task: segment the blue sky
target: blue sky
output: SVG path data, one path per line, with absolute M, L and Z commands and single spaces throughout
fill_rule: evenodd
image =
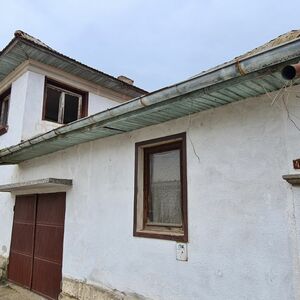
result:
M 272 1 L 257 0 L 247 1 L 229 0 L 225 1 L 163 0 L 157 0 L 145 1 L 141 0 L 81 1 L 72 0 L 60 1 L 11 0 L 3 2 L 5 6 L 0 19 L 0 48 L 4 47 L 12 38 L 15 30 L 21 29 L 38 38 L 60 52 L 91 66 L 114 76 L 125 75 L 135 80 L 135 84 L 150 91 L 178 82 L 209 68 L 229 60 L 290 30 L 300 28 L 299 21 L 299 1 L 290 0 L 285 2 L 276 0 Z

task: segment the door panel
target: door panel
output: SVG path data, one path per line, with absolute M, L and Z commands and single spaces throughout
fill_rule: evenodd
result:
M 32 290 L 40 294 L 52 299 L 58 299 L 59 294 L 61 290 L 61 264 L 55 264 L 51 262 L 45 261 L 35 257 L 34 262 L 34 268 L 33 272 L 36 276 L 33 276 L 32 286 Z
M 42 194 L 38 196 L 36 224 L 35 246 L 33 268 L 33 273 L 32 290 L 36 291 L 53 299 L 57 299 L 60 292 L 60 287 L 62 276 L 61 270 L 62 266 L 63 239 L 64 231 L 65 201 L 65 193 L 54 193 L 52 194 Z
M 35 250 L 34 257 L 50 261 L 51 262 L 61 264 L 62 260 L 62 255 L 63 235 L 64 231 L 63 227 L 56 227 L 38 224 L 37 223 L 36 230 L 36 237 Z
M 22 286 L 29 288 L 31 287 L 32 271 L 33 255 L 34 239 L 35 223 L 36 201 L 36 195 L 27 195 L 25 196 L 17 196 L 14 211 L 14 215 L 12 235 L 10 255 L 8 270 L 8 277 L 10 281 L 20 284 Z
M 32 256 L 26 256 L 22 254 L 19 254 L 15 252 L 11 252 L 10 255 L 9 261 L 8 280 L 12 282 L 29 289 L 31 286 L 32 263 Z
M 11 243 L 12 243 L 12 248 L 15 252 L 22 253 L 22 254 L 32 256 L 33 252 L 33 248 L 34 228 L 34 224 L 30 224 L 14 222 L 13 235 Z
M 26 223 L 27 222 L 32 223 L 32 222 L 35 218 L 35 207 L 37 195 L 24 195 L 22 196 L 16 196 L 15 210 L 14 213 L 14 221 L 24 222 Z
M 64 226 L 65 210 L 65 193 L 53 193 L 51 194 L 42 194 L 38 195 L 39 201 L 38 200 L 37 215 L 37 223 L 58 225 Z
M 9 280 L 20 285 L 28 288 L 50 299 L 57 299 L 60 292 L 60 288 L 62 276 L 62 265 L 63 243 L 64 228 L 65 206 L 65 193 L 53 193 L 47 194 L 16 196 L 16 201 L 14 218 L 8 276 Z

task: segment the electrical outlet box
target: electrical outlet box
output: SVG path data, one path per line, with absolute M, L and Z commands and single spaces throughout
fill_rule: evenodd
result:
M 188 260 L 187 249 L 187 244 L 185 243 L 176 243 L 176 259 L 180 261 L 186 261 Z

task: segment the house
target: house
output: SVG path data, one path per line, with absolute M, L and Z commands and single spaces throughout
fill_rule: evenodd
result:
M 290 300 L 300 299 L 299 239 L 300 235 L 300 156 L 299 152 L 300 120 L 299 87 L 300 31 L 291 31 L 231 61 L 171 86 L 149 93 L 132 85 L 132 81 L 123 77 L 117 79 L 82 64 L 57 52 L 38 40 L 18 30 L 14 38 L 0 54 L 0 132 L 0 249 L 2 276 L 7 275 L 9 281 L 30 289 L 50 299 L 117 299 L 208 300 L 225 299 Z

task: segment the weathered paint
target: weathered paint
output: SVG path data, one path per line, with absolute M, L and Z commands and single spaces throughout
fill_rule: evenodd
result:
M 233 300 L 248 299 L 296 300 L 298 295 L 299 253 L 298 242 L 299 230 L 295 204 L 300 201 L 298 194 L 281 176 L 294 173 L 292 160 L 299 155 L 299 132 L 289 120 L 281 98 L 272 105 L 267 95 L 235 103 L 136 131 L 83 144 L 53 154 L 20 164 L 17 174 L 18 182 L 48 177 L 73 178 L 73 187 L 67 192 L 63 268 L 63 277 L 78 279 L 97 286 L 112 288 L 126 292 L 135 292 L 149 298 L 166 300 L 227 299 Z M 188 131 L 187 157 L 188 179 L 189 260 L 185 262 L 176 261 L 175 242 L 133 237 L 134 155 L 134 142 L 175 134 L 184 131 Z M 300 116 L 300 109 L 295 91 L 289 95 L 288 106 L 295 116 Z M 8 228 L 11 224 L 0 219 L 1 227 Z M 291 89 L 300 93 L 299 87 Z M 200 160 L 195 155 L 192 144 Z
M 9 255 L 12 228 L 13 216 L 13 209 L 15 201 L 14 197 L 9 193 L 1 193 L 0 196 L 0 255 L 7 258 Z M 4 184 L 8 182 L 15 182 L 17 179 L 16 174 L 18 167 L 16 166 L 4 166 L 4 168 L 0 168 L 0 184 Z
M 41 74 L 35 73 L 30 71 L 25 73 L 28 77 L 28 81 L 26 89 L 25 110 L 24 119 L 22 129 L 22 140 L 25 140 L 39 134 L 44 133 L 56 128 L 60 127 L 62 125 L 52 122 L 42 120 L 43 104 L 44 92 L 45 76 Z M 117 105 L 118 102 L 110 100 L 102 96 L 89 92 L 88 107 L 88 115 L 94 114 L 98 112 Z M 18 94 L 22 94 L 20 90 L 18 90 Z M 76 86 L 75 81 L 72 85 Z M 14 102 L 13 98 L 11 102 Z
M 11 84 L 11 99 L 14 100 L 9 102 L 8 123 L 8 129 L 7 134 L 1 135 L 0 142 L 0 148 L 4 148 L 10 145 L 16 144 L 20 142 L 22 134 L 23 126 L 23 122 L 25 107 L 26 94 L 28 78 L 28 73 L 24 74 Z
M 8 118 L 8 130 L 6 134 L 0 136 L 0 148 L 5 148 L 19 143 L 23 140 L 51 130 L 60 126 L 59 124 L 42 120 L 42 116 L 44 87 L 45 71 L 40 73 L 29 71 L 23 71 L 19 77 L 15 73 L 16 79 L 10 84 L 6 85 L 11 87 L 11 94 Z M 12 222 L 14 201 L 14 197 L 7 193 L 0 194 L 0 220 L 6 226 L 0 226 L 0 254 L 7 258 L 9 253 Z M 106 97 L 89 92 L 89 106 L 88 114 L 90 115 L 118 104 L 118 102 L 108 99 Z M 12 183 L 17 182 L 16 173 L 19 166 L 4 166 L 0 168 L 0 184 Z M 51 192 L 51 190 L 44 189 L 44 192 Z M 61 76 L 57 79 L 61 82 Z M 68 84 L 73 83 L 69 79 Z M 51 74 L 53 79 L 57 78 Z M 89 86 L 85 89 L 89 91 Z
M 7 279 L 7 269 L 8 261 L 7 257 L 1 256 L 0 254 L 0 285 L 1 287 L 1 283 L 6 281 Z
M 73 299 L 84 300 L 96 299 L 107 300 L 151 300 L 135 293 L 126 293 L 97 286 L 96 285 L 88 284 L 84 281 L 76 280 L 68 278 L 64 278 L 62 284 L 62 289 L 63 291 L 60 296 L 59 300 L 69 300 Z

